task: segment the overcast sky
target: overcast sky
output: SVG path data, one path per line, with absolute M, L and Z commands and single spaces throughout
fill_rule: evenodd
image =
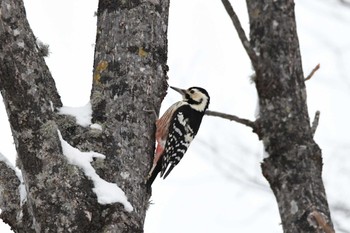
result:
M 151 205 L 146 219 L 145 233 L 191 233 L 196 232 L 207 233 L 218 232 L 222 233 L 237 232 L 247 233 L 254 232 L 282 232 L 276 201 L 266 181 L 261 174 L 260 163 L 263 157 L 262 144 L 249 128 L 235 123 L 211 117 L 205 117 L 199 133 L 184 158 L 167 179 L 155 181 Z M 349 105 L 350 93 L 350 7 L 342 6 L 338 0 L 315 0 L 305 1 L 297 0 L 296 11 L 298 30 L 305 76 L 309 73 L 317 63 L 321 63 L 321 68 L 307 84 L 309 113 L 312 119 L 316 109 L 321 111 L 320 124 L 314 137 L 322 149 L 324 160 L 324 171 L 323 175 L 333 219 L 338 232 L 350 232 L 350 157 L 350 136 Z M 242 47 L 232 24 L 224 9 L 220 0 L 173 0 L 170 7 L 169 30 L 169 84 L 180 87 L 200 86 L 207 89 L 211 97 L 210 109 L 233 114 L 255 120 L 257 99 L 255 88 L 249 78 L 252 73 L 250 62 Z M 64 104 L 68 106 L 82 106 L 88 102 L 91 89 L 93 57 L 96 27 L 96 16 L 97 0 L 90 1 L 82 0 L 24 0 L 29 22 L 36 36 L 45 43 L 50 45 L 51 54 L 46 60 L 54 78 Z M 15 152 L 4 108 L 1 103 L 0 110 L 0 152 L 7 156 L 11 162 L 15 162 Z M 244 1 L 234 1 L 234 7 L 241 20 L 244 27 L 248 33 L 247 14 Z M 170 91 L 162 106 L 162 111 L 181 97 L 177 93 Z M 0 224 L 0 231 L 5 233 L 9 232 L 4 224 Z

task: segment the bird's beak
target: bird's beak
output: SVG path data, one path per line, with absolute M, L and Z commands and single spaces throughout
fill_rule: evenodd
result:
M 171 86 L 169 87 L 171 88 L 179 93 L 184 96 L 185 94 L 186 96 L 186 90 L 178 88 Z

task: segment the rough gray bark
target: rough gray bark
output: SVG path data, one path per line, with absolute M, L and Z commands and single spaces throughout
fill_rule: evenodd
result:
M 258 133 L 262 140 L 266 151 L 270 156 L 262 162 L 262 172 L 268 181 L 277 199 L 284 232 L 297 232 L 301 233 L 320 232 L 334 232 L 322 179 L 322 159 L 321 150 L 314 140 L 306 102 L 306 93 L 294 13 L 294 0 L 278 1 L 269 0 L 259 1 L 247 0 L 247 4 L 250 23 L 250 45 L 257 55 L 257 60 L 252 61 L 256 72 L 256 77 L 255 81 L 259 99 L 259 117 L 256 122 L 259 129 Z
M 155 115 L 165 94 L 166 84 L 167 36 L 167 25 L 169 1 L 117 1 L 103 0 L 99 2 L 93 85 L 91 96 L 93 115 L 92 121 L 101 125 L 102 131 L 79 126 L 72 117 L 58 115 L 55 109 L 62 106 L 54 81 L 36 44 L 35 38 L 27 22 L 23 2 L 19 0 L 0 0 L 0 88 L 9 118 L 18 155 L 17 164 L 21 170 L 27 194 L 27 201 L 21 207 L 17 188 L 19 181 L 11 170 L 5 163 L 0 161 L 1 171 L 0 183 L 1 199 L 2 218 L 16 232 L 143 232 L 143 224 L 150 194 L 149 188 L 144 185 L 144 179 L 150 167 L 154 143 L 153 139 Z M 134 209 L 132 212 L 126 212 L 120 203 L 101 205 L 97 202 L 92 183 L 80 169 L 68 163 L 62 152 L 57 130 L 61 131 L 63 138 L 73 146 L 83 151 L 91 150 L 105 154 L 107 159 L 100 161 L 95 161 L 93 165 L 100 177 L 108 181 L 117 183 L 126 194 Z
M 105 166 L 101 171 L 106 180 L 115 181 L 126 193 L 134 207 L 134 221 L 139 224 L 129 232 L 141 232 L 143 228 L 143 222 L 146 210 L 145 206 L 150 198 L 150 193 L 146 193 L 145 176 L 149 171 L 151 154 L 154 150 L 154 139 L 156 114 L 159 110 L 161 102 L 165 96 L 167 72 L 167 30 L 169 1 L 114 1 L 100 0 L 97 15 L 97 32 L 94 63 L 94 71 L 93 88 L 91 94 L 91 99 L 93 114 L 92 122 L 101 124 L 103 128 L 100 147 L 102 153 L 110 155 L 107 159 Z M 121 211 L 121 218 L 127 218 L 130 214 Z M 122 225 L 116 221 L 116 225 Z

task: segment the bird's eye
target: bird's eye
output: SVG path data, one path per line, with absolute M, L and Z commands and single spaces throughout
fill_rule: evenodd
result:
M 195 91 L 194 90 L 190 90 L 190 93 L 193 94 L 194 94 Z

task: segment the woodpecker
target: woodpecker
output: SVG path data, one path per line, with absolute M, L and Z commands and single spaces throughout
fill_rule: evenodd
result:
M 199 87 L 191 87 L 187 90 L 169 86 L 174 90 L 180 93 L 183 99 L 175 103 L 167 109 L 163 116 L 156 121 L 156 136 L 155 134 L 157 145 L 152 166 L 152 167 L 147 177 L 147 183 L 151 185 L 160 171 L 160 177 L 166 178 L 172 170 L 181 160 L 198 131 L 205 112 L 209 105 L 210 99 L 208 92 L 204 89 Z

